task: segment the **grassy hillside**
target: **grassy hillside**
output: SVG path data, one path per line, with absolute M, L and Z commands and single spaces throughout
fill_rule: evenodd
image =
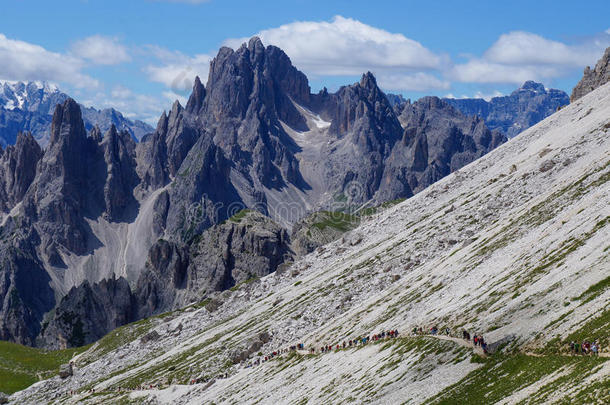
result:
M 60 365 L 69 362 L 73 356 L 86 350 L 88 347 L 73 349 L 54 351 L 46 351 L 16 344 L 4 341 L 0 341 L 0 392 L 11 393 L 21 390 L 42 379 L 48 378 L 58 374 Z

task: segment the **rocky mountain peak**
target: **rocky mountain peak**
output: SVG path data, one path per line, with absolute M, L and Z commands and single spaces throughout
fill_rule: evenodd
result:
M 360 86 L 367 89 L 372 90 L 376 89 L 377 88 L 377 84 L 376 79 L 373 74 L 369 71 L 368 72 L 362 75 L 360 82 Z
M 86 133 L 79 105 L 73 100 L 73 99 L 69 98 L 62 104 L 57 106 L 53 115 L 51 128 L 50 147 L 60 142 L 78 143 L 84 141 L 86 138 Z
M 546 93 L 545 87 L 542 83 L 538 83 L 530 80 L 528 80 L 517 90 L 516 91 L 524 90 L 528 90 L 541 93 Z
M 543 84 L 532 81 L 526 81 L 522 86 L 514 91 L 510 95 L 493 97 L 489 102 L 482 98 L 462 99 L 447 98 L 443 100 L 450 104 L 464 114 L 469 116 L 476 115 L 483 119 L 490 130 L 499 129 L 510 139 L 555 112 L 557 108 L 569 104 L 569 97 L 565 92 L 555 89 L 546 89 Z
M 186 106 L 186 111 L 190 113 L 197 113 L 201 108 L 203 104 L 206 93 L 205 88 L 200 79 L 197 75 L 194 81 L 193 89 Z
M 609 46 L 592 71 L 588 65 L 584 71 L 583 77 L 574 88 L 570 97 L 570 101 L 573 102 L 599 87 L 610 81 L 610 47 Z
M 0 157 L 0 206 L 3 211 L 8 211 L 18 203 L 22 199 L 33 180 L 36 174 L 36 167 L 41 158 L 43 153 L 41 148 L 34 138 L 30 133 L 19 133 L 15 146 L 9 146 L 3 151 Z
M 250 58 L 253 63 L 261 62 L 264 57 L 265 51 L 265 47 L 263 43 L 259 37 L 255 36 L 250 39 L 247 47 L 250 53 Z
M 83 218 L 89 178 L 87 174 L 89 165 L 88 158 L 89 150 L 87 137 L 79 106 L 73 99 L 68 99 L 61 105 L 57 105 L 53 117 L 50 142 L 37 168 L 36 176 L 24 199 L 24 208 L 27 215 L 34 221 L 39 223 L 41 234 L 41 243 L 45 258 L 53 265 L 63 266 L 64 264 L 59 254 L 61 247 L 78 254 L 84 253 L 87 245 L 86 226 Z
M 163 111 L 163 112 L 160 117 L 157 124 L 156 132 L 167 132 L 168 118 L 166 111 Z

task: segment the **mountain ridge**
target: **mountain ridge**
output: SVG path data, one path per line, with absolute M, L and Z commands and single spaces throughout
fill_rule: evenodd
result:
M 488 101 L 481 98 L 467 99 L 445 98 L 444 100 L 458 109 L 465 115 L 476 115 L 482 118 L 490 129 L 497 129 L 502 131 L 507 137 L 511 138 L 552 114 L 559 108 L 569 104 L 570 100 L 565 92 L 555 89 L 546 89 L 543 84 L 532 81 L 526 81 L 522 86 L 506 96 L 497 96 Z
M 18 132 L 31 132 L 43 148 L 47 145 L 53 113 L 56 105 L 63 103 L 69 96 L 61 91 L 57 85 L 46 82 L 14 82 L 0 81 L 0 119 L 3 124 L 0 128 L 0 144 L 4 147 L 15 143 Z M 113 108 L 99 110 L 81 105 L 85 126 L 88 132 L 97 125 L 104 132 L 108 131 L 113 124 L 120 130 L 126 130 L 137 140 L 141 139 L 145 134 L 152 132 L 153 128 L 144 122 L 137 120 L 133 121 L 125 117 L 120 112 Z

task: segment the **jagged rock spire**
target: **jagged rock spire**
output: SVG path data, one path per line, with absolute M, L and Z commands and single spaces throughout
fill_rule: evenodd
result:
M 369 71 L 367 73 L 363 74 L 363 75 L 360 81 L 360 86 L 364 88 L 371 89 L 377 88 L 377 84 L 376 79 L 373 74 Z
M 101 130 L 97 124 L 91 129 L 89 137 L 92 139 L 97 143 L 99 143 L 102 139 L 103 138 Z
M 193 90 L 191 96 L 190 96 L 186 106 L 186 111 L 190 113 L 197 113 L 202 106 L 205 98 L 206 92 L 205 88 L 200 79 L 197 75 L 194 81 Z

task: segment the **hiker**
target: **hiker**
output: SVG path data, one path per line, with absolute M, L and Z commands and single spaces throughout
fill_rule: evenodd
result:
M 597 341 L 596 341 L 592 344 L 591 349 L 593 356 L 598 356 L 599 354 L 599 349 Z

